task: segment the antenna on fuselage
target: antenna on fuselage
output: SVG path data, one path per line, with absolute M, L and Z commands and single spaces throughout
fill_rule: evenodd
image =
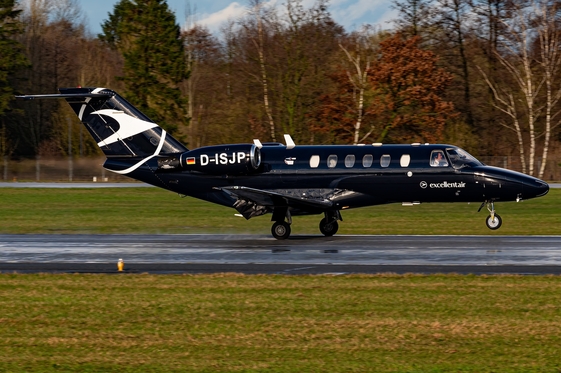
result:
M 263 145 L 260 141 L 259 139 L 254 139 L 253 142 L 256 147 L 260 149 L 264 146 Z
M 286 148 L 289 149 L 293 149 L 296 145 L 293 140 L 289 134 L 284 134 L 284 138 L 286 143 Z

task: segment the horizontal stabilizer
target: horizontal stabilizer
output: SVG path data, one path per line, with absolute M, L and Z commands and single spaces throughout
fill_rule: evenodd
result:
M 27 100 L 40 99 L 45 99 L 76 98 L 86 98 L 91 97 L 89 98 L 100 97 L 107 97 L 112 96 L 112 93 L 106 92 L 100 93 L 91 93 L 69 94 L 48 94 L 26 95 L 18 95 L 14 97 L 21 99 Z

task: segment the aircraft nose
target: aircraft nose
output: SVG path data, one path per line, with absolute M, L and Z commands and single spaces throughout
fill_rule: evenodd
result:
M 549 190 L 549 185 L 545 182 L 539 179 L 534 179 L 531 183 L 526 183 L 525 187 L 527 194 L 530 194 L 529 198 L 538 197 L 543 196 L 547 194 Z

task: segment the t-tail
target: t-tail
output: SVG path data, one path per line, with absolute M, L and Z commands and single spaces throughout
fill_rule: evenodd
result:
M 95 140 L 100 148 L 107 157 L 104 167 L 116 173 L 128 175 L 155 157 L 172 155 L 187 152 L 188 149 L 125 99 L 112 90 L 101 88 L 60 88 L 60 94 L 35 95 L 17 96 L 23 99 L 64 98 L 69 104 Z

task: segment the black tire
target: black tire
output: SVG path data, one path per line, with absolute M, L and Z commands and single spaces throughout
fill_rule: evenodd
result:
M 338 222 L 336 220 L 332 220 L 329 224 L 327 219 L 325 218 L 324 218 L 320 221 L 319 228 L 321 232 L 324 236 L 332 236 L 337 233 L 339 226 L 338 227 Z
M 291 233 L 291 228 L 289 224 L 285 222 L 275 222 L 273 225 L 271 230 L 273 237 L 279 240 L 283 240 L 289 237 Z
M 486 224 L 488 228 L 492 230 L 496 230 L 500 228 L 502 224 L 502 219 L 499 215 L 495 213 L 494 216 L 494 221 L 491 217 L 491 215 L 488 216 L 486 220 Z

